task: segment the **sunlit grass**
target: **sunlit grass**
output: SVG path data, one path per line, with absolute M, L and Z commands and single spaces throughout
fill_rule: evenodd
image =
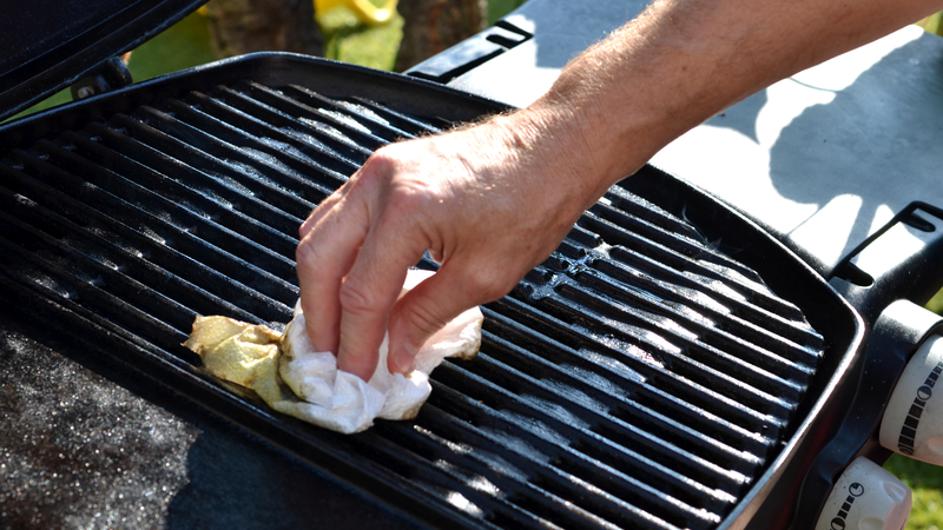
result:
M 904 481 L 914 492 L 912 513 L 906 529 L 911 530 L 943 530 L 943 485 L 943 472 L 940 468 L 896 455 L 889 459 L 885 466 L 889 470 Z
M 939 35 L 943 35 L 943 13 L 937 13 L 920 21 L 918 24 L 927 31 Z
M 524 3 L 524 0 L 490 0 L 488 4 L 488 20 L 489 24 L 492 24 L 510 11 Z
M 385 70 L 393 70 L 398 51 L 402 39 L 403 19 L 398 13 L 389 23 L 372 27 L 360 24 L 355 14 L 347 9 L 340 7 L 319 16 L 320 25 L 325 38 L 325 46 L 324 53 L 326 57 L 345 62 Z

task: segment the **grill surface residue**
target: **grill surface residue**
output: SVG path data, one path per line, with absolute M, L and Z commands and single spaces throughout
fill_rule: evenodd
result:
M 434 393 L 415 423 L 381 423 L 369 432 L 345 438 L 272 415 L 252 403 L 232 398 L 245 418 L 260 417 L 299 442 L 349 456 L 350 466 L 375 480 L 449 509 L 468 525 L 713 529 L 744 495 L 794 427 L 793 417 L 822 355 L 823 341 L 795 306 L 770 291 L 754 271 L 713 249 L 692 226 L 616 185 L 582 217 L 558 250 L 505 298 L 487 306 L 482 352 L 474 362 L 446 362 L 434 375 Z M 181 347 L 196 314 L 223 314 L 253 322 L 287 321 L 297 294 L 293 259 L 297 228 L 308 212 L 382 144 L 446 127 L 441 119 L 422 119 L 361 98 L 329 98 L 301 86 L 274 87 L 248 82 L 162 99 L 29 145 L 0 153 L 0 267 L 9 282 L 57 303 L 63 314 L 80 314 L 90 333 L 98 333 L 147 357 L 167 384 L 221 394 L 196 367 L 197 359 Z

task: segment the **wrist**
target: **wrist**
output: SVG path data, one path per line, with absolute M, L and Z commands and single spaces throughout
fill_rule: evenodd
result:
M 594 200 L 613 184 L 636 171 L 654 154 L 654 150 L 646 148 L 645 142 L 653 143 L 650 135 L 646 134 L 645 128 L 634 123 L 621 112 L 618 121 L 607 115 L 601 103 L 587 102 L 578 94 L 571 98 L 552 91 L 530 106 L 513 115 L 516 120 L 525 124 L 521 129 L 528 130 L 539 138 L 545 151 L 550 158 L 557 160 L 557 167 L 572 167 L 571 171 L 585 185 L 595 190 Z

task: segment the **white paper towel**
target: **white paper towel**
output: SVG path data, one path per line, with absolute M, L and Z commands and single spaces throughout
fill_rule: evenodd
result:
M 384 337 L 379 353 L 378 367 L 368 383 L 356 376 L 336 368 L 336 356 L 329 352 L 316 352 L 305 330 L 305 315 L 297 303 L 293 320 L 286 328 L 282 343 L 283 354 L 279 364 L 279 373 L 282 379 L 303 402 L 290 404 L 293 415 L 304 417 L 314 423 L 342 432 L 358 432 L 372 425 L 372 420 L 377 417 L 396 420 L 414 418 L 430 393 L 429 373 L 447 357 L 468 358 L 476 354 L 480 345 L 483 316 L 478 306 L 467 310 L 451 321 L 429 339 L 417 354 L 414 370 L 407 375 L 390 373 L 388 369 L 388 336 Z M 404 294 L 434 273 L 429 271 L 410 270 L 403 287 Z
M 388 336 L 380 346 L 378 367 L 368 383 L 357 376 L 337 369 L 335 356 L 330 352 L 315 351 L 306 333 L 305 315 L 297 303 L 294 316 L 281 335 L 264 326 L 252 325 L 224 317 L 197 317 L 190 339 L 184 344 L 200 355 L 207 370 L 216 377 L 252 390 L 275 410 L 338 432 L 353 433 L 368 429 L 376 417 L 395 420 L 414 418 L 430 393 L 429 373 L 447 357 L 470 358 L 476 354 L 480 346 L 483 317 L 478 307 L 465 311 L 432 336 L 417 354 L 414 370 L 407 375 L 390 373 L 387 366 Z M 433 274 L 429 271 L 411 270 L 407 275 L 402 295 Z

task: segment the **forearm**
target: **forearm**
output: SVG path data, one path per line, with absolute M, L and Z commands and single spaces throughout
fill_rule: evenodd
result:
M 943 6 L 939 0 L 800 0 L 789 2 L 778 0 L 656 0 L 643 14 L 570 63 L 547 95 L 522 114 L 521 120 L 541 123 L 544 130 L 567 131 L 556 140 L 564 151 L 580 152 L 583 160 L 594 168 L 584 176 L 597 182 L 600 192 L 611 183 L 636 169 L 668 142 L 727 106 L 773 82 L 895 30 Z

